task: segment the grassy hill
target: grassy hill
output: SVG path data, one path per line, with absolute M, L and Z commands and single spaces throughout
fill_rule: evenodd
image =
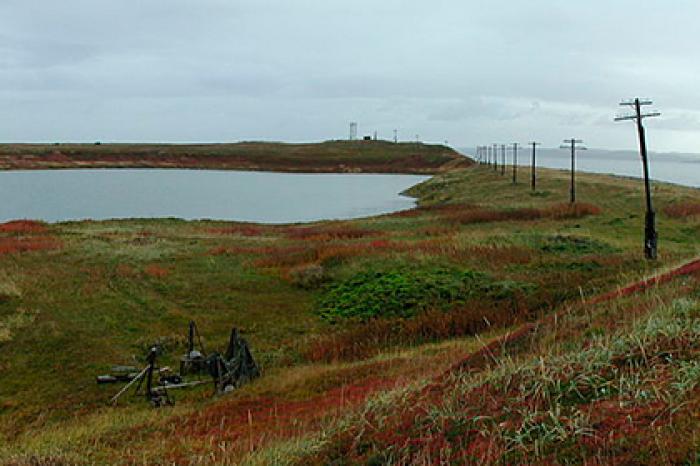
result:
M 195 168 L 251 170 L 293 172 L 351 172 L 394 173 L 435 173 L 448 162 L 468 164 L 467 160 L 446 146 L 411 143 L 396 144 L 385 141 L 329 141 L 322 143 L 294 144 L 259 142 L 246 142 L 230 144 L 174 145 L 152 144 L 58 144 L 54 145 L 8 144 L 0 145 L 0 169 L 83 168 Z
M 656 183 L 654 195 L 659 211 L 660 261 L 645 262 L 642 252 L 643 214 L 642 186 L 638 180 L 583 174 L 578 178 L 579 205 L 568 206 L 568 174 L 542 169 L 537 193 L 481 166 L 445 171 L 411 190 L 421 204 L 417 209 L 366 219 L 298 225 L 263 225 L 205 221 L 134 220 L 48 224 L 27 221 L 0 224 L 0 463 L 25 464 L 40 461 L 67 464 L 115 463 L 128 464 L 438 464 L 442 461 L 489 463 L 623 461 L 633 464 L 695 461 L 700 353 L 696 347 L 700 307 L 700 276 L 696 271 L 638 293 L 595 299 L 627 284 L 700 256 L 700 191 L 673 185 Z M 116 407 L 105 406 L 118 387 L 96 385 L 93 378 L 114 364 L 135 363 L 156 340 L 167 348 L 162 362 L 177 367 L 189 319 L 196 319 L 208 349 L 223 350 L 231 325 L 239 326 L 263 367 L 263 377 L 226 396 L 212 397 L 208 386 L 177 393 L 175 408 L 152 409 L 140 398 L 127 397 Z

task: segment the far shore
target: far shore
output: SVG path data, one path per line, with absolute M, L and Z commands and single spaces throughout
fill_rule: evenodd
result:
M 206 169 L 252 171 L 267 171 L 297 173 L 370 173 L 435 174 L 449 168 L 469 165 L 474 162 L 446 146 L 417 143 L 400 143 L 373 141 L 329 141 L 320 143 L 294 144 L 259 142 L 245 142 L 229 144 L 79 144 L 0 144 L 0 170 L 152 168 Z

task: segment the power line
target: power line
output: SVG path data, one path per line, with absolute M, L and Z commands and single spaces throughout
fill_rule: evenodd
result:
M 494 171 L 498 172 L 498 144 L 496 143 L 493 144 Z
M 652 260 L 657 259 L 657 246 L 658 238 L 655 225 L 655 213 L 653 209 L 650 185 L 649 167 L 645 133 L 643 122 L 643 118 L 657 117 L 661 115 L 659 112 L 642 113 L 641 107 L 653 104 L 652 100 L 636 98 L 635 99 L 621 102 L 620 105 L 633 107 L 635 113 L 631 115 L 618 116 L 614 121 L 620 121 L 635 120 L 637 127 L 640 151 L 643 167 L 646 203 L 645 230 L 645 240 L 644 249 L 646 258 Z
M 506 159 L 506 146 L 505 144 L 501 144 L 502 160 L 501 171 L 501 175 L 505 175 Z
M 588 150 L 582 146 L 577 146 L 577 144 L 582 144 L 584 141 L 573 138 L 572 139 L 564 140 L 565 145 L 559 147 L 563 149 L 571 149 L 571 174 L 570 197 L 570 201 L 573 205 L 576 201 L 575 173 L 575 169 L 576 165 L 575 162 L 576 150 Z
M 531 169 L 531 187 L 532 191 L 536 191 L 536 147 L 541 144 L 535 141 L 528 143 L 532 146 Z
M 515 142 L 517 143 L 512 143 L 513 145 L 513 184 L 517 184 L 517 159 L 518 149 L 519 143 Z

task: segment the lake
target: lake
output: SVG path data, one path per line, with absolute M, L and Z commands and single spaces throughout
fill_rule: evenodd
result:
M 0 172 L 0 221 L 19 219 L 35 219 L 51 222 L 86 219 L 143 218 L 175 217 L 185 219 L 212 219 L 267 223 L 282 223 L 305 222 L 326 219 L 349 219 L 388 213 L 413 207 L 416 200 L 399 194 L 404 190 L 427 179 L 427 176 L 407 175 L 345 174 L 293 174 L 262 172 L 162 169 L 88 169 L 82 170 L 37 170 Z
M 586 151 L 577 152 L 576 163 L 578 171 L 620 175 L 640 178 L 642 174 L 642 165 L 638 151 L 590 149 Z M 700 187 L 700 154 L 670 153 L 663 153 L 649 152 L 650 174 L 653 179 L 689 186 Z M 570 170 L 570 150 L 558 149 L 538 149 L 537 154 L 538 166 Z M 518 165 L 530 166 L 531 148 L 524 148 L 519 151 Z M 507 163 L 511 163 L 512 152 L 509 147 L 507 154 Z M 474 154 L 474 149 L 463 149 L 463 153 Z M 528 169 L 523 174 L 523 180 L 530 174 Z M 501 159 L 499 148 L 499 164 Z

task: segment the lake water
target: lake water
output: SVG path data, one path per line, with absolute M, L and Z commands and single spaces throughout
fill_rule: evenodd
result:
M 689 186 L 700 187 L 700 154 L 666 153 L 649 152 L 650 174 L 653 179 Z M 590 150 L 578 152 L 576 159 L 577 170 L 598 173 L 612 174 L 635 177 L 642 177 L 642 166 L 638 151 L 617 151 L 590 149 Z M 537 165 L 549 168 L 570 169 L 570 150 L 556 149 L 537 149 Z M 525 148 L 519 151 L 519 165 L 530 165 L 531 149 Z M 509 148 L 507 155 L 507 163 L 511 163 L 512 153 Z M 473 149 L 465 149 L 461 151 L 466 154 L 474 154 Z M 499 149 L 499 162 L 501 161 Z
M 205 170 L 151 169 L 101 169 L 96 170 L 48 170 L 0 172 L 0 222 L 15 219 L 38 219 L 50 222 L 81 219 L 146 218 L 175 217 L 185 219 L 216 219 L 268 223 L 304 222 L 325 219 L 347 219 L 369 216 L 411 208 L 415 205 L 415 199 L 398 194 L 429 177 L 408 175 L 336 174 L 293 174 Z

